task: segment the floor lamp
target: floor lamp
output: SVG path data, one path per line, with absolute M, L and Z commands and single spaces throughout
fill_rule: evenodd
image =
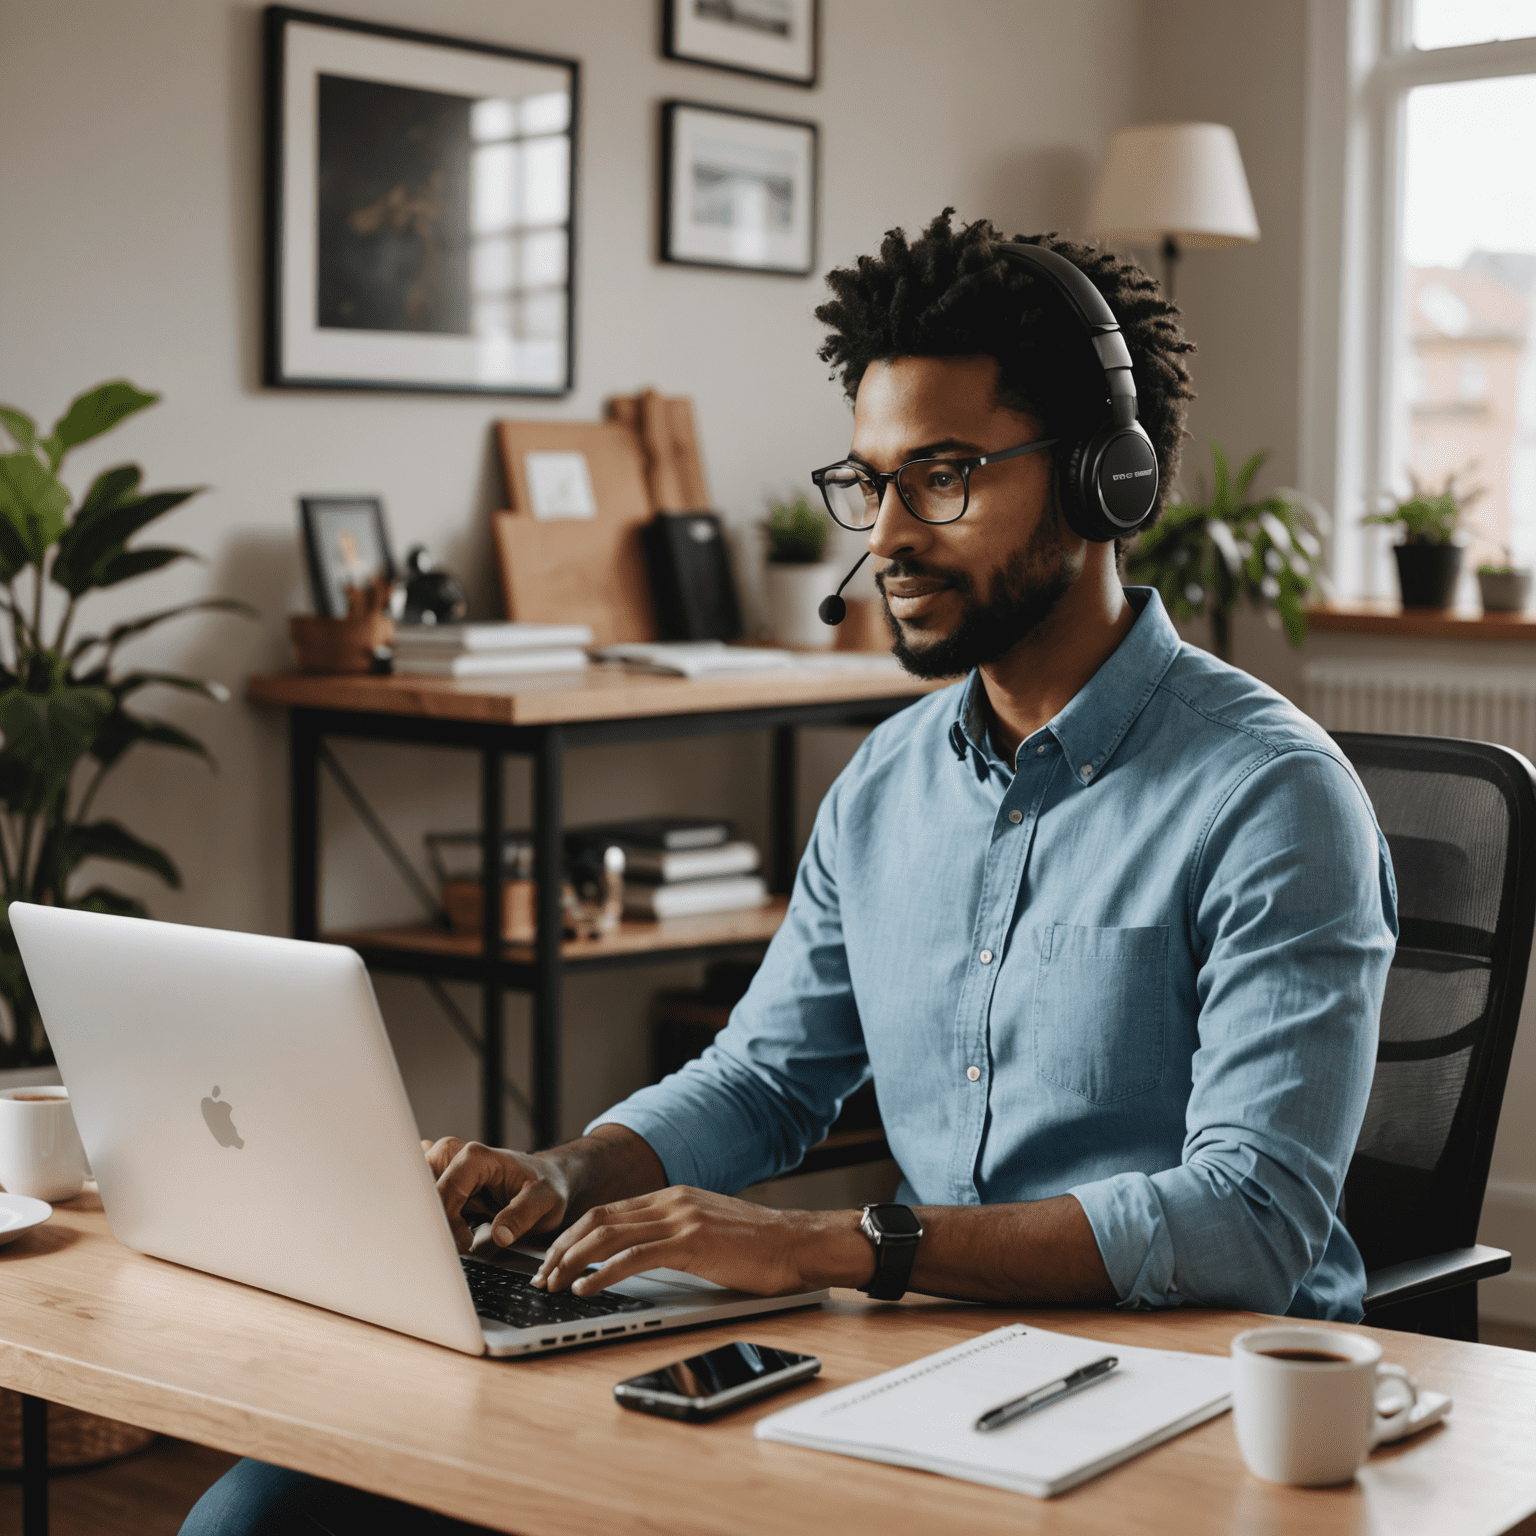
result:
M 1116 132 L 1111 138 L 1092 201 L 1088 228 L 1095 234 L 1116 243 L 1158 244 L 1162 258 L 1164 294 L 1174 300 L 1176 265 L 1184 248 L 1212 248 L 1258 241 L 1259 230 L 1235 134 L 1230 127 L 1206 122 L 1139 125 Z

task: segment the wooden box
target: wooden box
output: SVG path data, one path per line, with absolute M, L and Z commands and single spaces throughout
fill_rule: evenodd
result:
M 502 897 L 502 930 L 504 938 L 509 941 L 532 943 L 536 938 L 535 881 L 531 879 L 510 879 L 503 882 Z M 443 903 L 455 932 L 478 937 L 482 930 L 482 886 L 477 880 L 448 880 L 442 886 Z

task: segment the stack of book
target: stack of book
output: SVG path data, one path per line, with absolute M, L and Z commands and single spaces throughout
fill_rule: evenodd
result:
M 452 677 L 473 677 L 574 671 L 587 667 L 586 647 L 594 641 L 591 629 L 586 625 L 509 622 L 398 626 L 393 644 L 393 666 L 396 673 Z
M 756 872 L 762 860 L 755 844 L 738 839 L 732 822 L 715 818 L 655 817 L 571 830 L 567 848 L 620 846 L 625 855 L 624 913 L 628 918 L 662 919 L 755 908 L 768 902 L 767 885 Z

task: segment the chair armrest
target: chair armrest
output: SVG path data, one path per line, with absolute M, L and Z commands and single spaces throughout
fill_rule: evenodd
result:
M 1367 1315 L 1376 1308 L 1417 1299 L 1509 1271 L 1512 1265 L 1511 1255 L 1506 1251 L 1480 1244 L 1383 1267 L 1368 1274 L 1364 1302 Z

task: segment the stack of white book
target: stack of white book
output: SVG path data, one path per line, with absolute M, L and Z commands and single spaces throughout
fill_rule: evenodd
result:
M 625 854 L 624 912 L 627 917 L 663 919 L 755 908 L 768 902 L 767 885 L 757 873 L 761 857 L 755 844 L 738 839 L 730 821 L 691 817 L 657 817 L 575 830 L 569 834 L 568 849 L 617 845 Z
M 398 626 L 393 644 L 393 666 L 396 673 L 451 677 L 473 677 L 579 671 L 588 665 L 585 648 L 594 641 L 589 626 L 507 622 Z

